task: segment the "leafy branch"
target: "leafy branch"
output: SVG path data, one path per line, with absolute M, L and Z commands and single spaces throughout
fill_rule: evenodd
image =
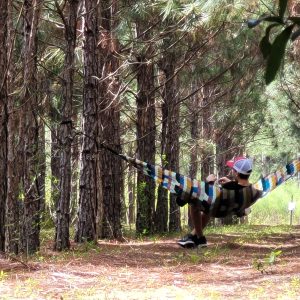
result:
M 272 23 L 266 28 L 264 37 L 260 40 L 260 49 L 265 60 L 266 60 L 265 81 L 267 85 L 271 83 L 275 78 L 279 70 L 283 60 L 286 51 L 286 47 L 289 40 L 294 41 L 300 36 L 300 17 L 292 17 L 294 16 L 285 17 L 287 9 L 288 0 L 279 0 L 278 11 L 276 15 L 263 15 L 257 19 L 252 19 L 248 20 L 247 24 L 249 28 L 253 28 L 263 22 Z M 270 36 L 272 29 L 281 26 L 281 31 L 277 35 L 272 43 L 270 41 Z

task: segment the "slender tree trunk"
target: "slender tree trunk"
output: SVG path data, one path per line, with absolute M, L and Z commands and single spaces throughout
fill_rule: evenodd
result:
M 0 251 L 5 251 L 5 211 L 7 195 L 7 160 L 8 138 L 7 125 L 8 127 L 8 109 L 7 86 L 7 73 L 8 69 L 7 54 L 7 33 L 8 11 L 8 0 L 4 0 L 0 2 L 0 70 L 0 138 L 1 142 L 0 147 Z
M 57 125 L 59 118 L 58 110 L 57 109 L 54 105 L 54 103 L 51 103 L 50 111 L 51 127 L 51 156 L 50 160 L 51 178 L 51 196 L 50 211 L 53 212 L 55 211 L 58 205 L 59 193 L 59 156 L 58 133 L 58 125 Z
M 99 112 L 99 127 L 102 130 L 101 135 L 104 143 L 113 145 L 113 147 L 117 152 L 121 152 L 120 143 L 120 115 L 119 98 L 118 94 L 120 85 L 118 78 L 117 70 L 119 66 L 119 62 L 116 56 L 118 52 L 118 43 L 114 35 L 117 24 L 116 20 L 117 4 L 117 0 L 101 1 L 102 7 L 101 30 L 100 34 L 101 38 L 99 42 L 100 54 L 100 61 L 102 64 L 102 79 L 99 84 L 100 91 Z M 103 195 L 103 219 L 101 237 L 119 238 L 121 235 L 121 195 L 123 180 L 121 170 L 122 165 L 119 158 L 107 151 L 102 151 L 101 164 Z
M 130 164 L 129 163 L 128 176 L 128 203 L 129 201 L 128 210 L 128 218 L 129 224 L 134 224 L 136 220 L 135 217 L 135 203 L 136 197 L 135 199 L 136 191 L 136 171 L 134 167 Z
M 20 247 L 20 234 L 19 209 L 21 201 L 20 200 L 20 165 L 19 161 L 21 158 L 18 154 L 17 149 L 19 120 L 16 108 L 16 100 L 15 96 L 11 95 L 8 98 L 8 109 L 9 113 L 8 126 L 8 150 L 7 173 L 7 196 L 5 216 L 6 216 L 5 237 L 5 252 L 18 254 Z M 13 52 L 9 50 L 12 49 L 14 44 L 13 38 L 14 34 L 13 24 L 12 1 L 8 0 L 8 32 L 7 41 L 8 55 L 11 63 L 8 66 L 8 90 L 10 94 L 14 89 L 14 83 L 13 81 L 16 76 L 16 71 L 13 67 L 14 57 L 11 56 Z
M 78 204 L 78 188 L 79 168 L 79 162 L 80 158 L 79 147 L 80 140 L 79 136 L 75 136 L 73 141 L 72 152 L 72 168 L 71 166 L 72 172 L 72 177 L 71 181 L 72 185 L 71 186 L 71 203 L 70 212 L 71 222 L 74 223 L 74 217 L 76 220 L 76 216 Z M 78 113 L 79 112 L 74 109 L 74 121 L 73 121 L 78 127 Z
M 176 58 L 175 53 L 170 53 L 164 60 L 163 73 L 164 71 L 166 82 L 164 87 L 163 98 L 163 118 L 166 119 L 166 146 L 165 151 L 166 159 L 166 163 L 165 165 L 167 169 L 171 169 L 179 173 L 179 137 L 180 133 L 179 114 L 179 106 L 176 100 L 178 93 L 178 81 L 175 72 L 176 64 L 175 66 Z M 170 207 L 169 214 L 169 232 L 178 231 L 181 229 L 180 210 L 176 202 L 176 198 L 174 194 L 169 194 Z
M 137 106 L 137 146 L 139 159 L 152 163 L 155 163 L 155 138 L 156 134 L 155 123 L 155 99 L 153 91 L 154 87 L 154 67 L 151 61 L 152 51 L 152 46 L 146 45 L 147 50 L 143 50 L 137 58 L 137 87 L 138 91 L 136 100 Z M 152 179 L 143 174 L 142 172 L 138 171 L 137 182 L 137 207 L 136 230 L 137 234 L 148 234 L 154 231 L 155 193 L 155 185 Z M 141 23 L 137 25 L 137 35 L 141 37 L 141 39 L 146 41 L 149 37 Z
M 189 174 L 190 178 L 197 178 L 199 174 L 200 166 L 199 160 L 200 152 L 200 148 L 201 126 L 201 113 L 200 109 L 202 102 L 202 98 L 197 94 L 191 98 L 189 105 L 190 125 L 190 133 L 192 144 L 191 143 L 190 155 Z M 190 214 L 190 210 L 188 210 L 188 225 L 192 228 L 194 227 Z M 196 90 L 195 84 L 192 84 L 191 90 Z
M 71 184 L 72 175 L 71 160 L 72 138 L 72 132 L 73 98 L 74 71 L 76 39 L 77 19 L 79 0 L 68 0 L 68 18 L 61 17 L 64 19 L 65 31 L 66 51 L 65 56 L 63 80 L 62 84 L 63 88 L 62 115 L 62 120 L 60 126 L 60 131 L 59 135 L 60 139 L 60 163 L 59 190 L 60 194 L 57 208 L 56 223 L 55 249 L 60 251 L 70 247 L 69 236 L 70 214 Z
M 48 110 L 49 108 L 48 115 L 50 120 L 49 124 L 50 128 L 50 175 L 50 201 L 45 204 L 47 208 L 44 209 L 49 210 L 52 221 L 55 222 L 55 217 L 56 209 L 58 204 L 59 190 L 59 156 L 58 133 L 59 111 L 58 113 L 59 108 L 56 104 L 56 98 L 51 90 L 51 83 L 52 79 L 48 79 L 45 84 L 45 90 L 47 95 L 46 100 L 48 104 Z
M 213 133 L 213 128 L 210 120 L 212 119 L 212 109 L 209 103 L 211 100 L 210 96 L 210 92 L 211 86 L 204 86 L 201 90 L 199 97 L 200 97 L 201 104 L 199 104 L 203 107 L 201 110 L 201 137 L 202 145 L 200 145 L 201 165 L 201 179 L 205 179 L 209 174 L 214 172 L 214 149 L 212 143 L 215 137 Z
M 157 204 L 155 214 L 155 232 L 160 233 L 168 232 L 168 222 L 169 202 L 169 192 L 165 189 L 160 186 L 158 187 L 157 200 Z
M 215 143 L 216 141 L 216 148 L 217 166 L 218 170 L 222 175 L 226 175 L 226 161 L 233 158 L 237 153 L 233 152 L 229 149 L 234 149 L 233 146 L 232 133 L 233 135 L 233 128 L 226 128 L 228 129 L 222 132 L 218 132 L 217 131 Z M 234 218 L 230 215 L 223 218 L 222 219 L 222 223 L 226 225 L 234 224 L 237 219 L 232 219 Z
M 169 51 L 159 62 L 159 66 L 162 72 L 164 83 L 162 95 L 163 95 L 162 112 L 162 129 L 161 146 L 162 164 L 166 169 L 170 169 L 179 173 L 179 106 L 177 102 L 178 84 L 177 78 L 175 73 L 176 63 L 176 57 L 173 52 Z M 176 202 L 176 197 L 160 187 L 158 190 L 158 196 L 155 219 L 155 227 L 157 232 L 174 231 L 180 230 L 181 225 L 180 222 L 180 210 Z M 170 46 L 167 41 L 164 48 L 168 49 Z
M 37 98 L 37 81 L 36 77 L 37 71 L 37 31 L 42 2 L 37 0 L 24 0 L 24 44 L 23 51 L 24 73 L 24 83 L 22 99 L 22 111 L 20 127 L 20 143 L 23 160 L 23 174 L 22 178 L 24 198 L 24 209 L 22 227 L 22 239 L 21 243 L 22 251 L 26 251 L 26 253 L 32 253 L 38 250 L 40 245 L 39 237 L 40 227 L 40 216 L 41 200 L 40 189 L 38 185 L 39 171 L 38 165 L 39 161 L 38 157 L 39 151 L 38 147 L 39 139 L 39 124 L 38 115 L 36 111 L 38 103 Z
M 190 134 L 192 142 L 191 147 L 190 155 L 189 176 L 192 178 L 197 178 L 199 170 L 199 151 L 200 153 L 199 145 L 200 147 L 199 142 L 201 135 L 201 115 L 200 108 L 202 103 L 201 99 L 198 94 L 197 94 L 192 97 L 190 102 L 189 105 L 190 111 L 189 109 L 190 119 Z M 195 90 L 195 86 L 193 84 L 192 86 L 192 90 Z
M 159 233 L 168 232 L 169 202 L 169 193 L 166 189 L 161 186 L 158 186 L 157 199 L 157 203 L 155 213 L 155 232 Z M 167 127 L 168 121 L 167 123 L 168 118 L 166 114 L 167 113 L 165 101 L 162 106 L 161 112 L 162 118 L 161 122 L 162 126 L 161 133 L 161 162 L 162 166 L 167 168 L 168 163 L 166 155 L 167 139 Z M 166 81 L 166 74 L 161 70 L 163 80 Z M 162 93 L 165 96 L 166 87 L 164 85 Z M 160 64 L 163 69 L 164 60 Z
M 96 77 L 101 78 L 100 57 L 98 43 L 101 11 L 99 3 L 93 0 L 84 0 L 84 9 L 85 13 L 84 22 L 84 44 L 83 48 L 84 54 L 84 80 L 83 103 L 83 133 L 81 154 L 81 158 L 79 191 L 79 205 L 77 229 L 75 239 L 76 242 L 82 242 L 86 240 L 97 240 L 99 230 L 97 227 L 100 220 L 101 220 L 102 186 L 100 175 L 100 170 L 99 150 L 96 141 L 99 136 L 98 121 L 98 104 L 97 104 L 99 93 L 98 81 Z
M 43 121 L 39 121 L 39 131 L 38 133 L 39 137 L 38 148 L 39 152 L 38 157 L 38 165 L 39 175 L 37 179 L 37 183 L 39 191 L 40 199 L 40 209 L 41 219 L 44 220 L 45 207 L 46 205 L 45 199 L 46 191 L 45 187 L 46 177 L 46 150 L 45 129 L 45 125 Z

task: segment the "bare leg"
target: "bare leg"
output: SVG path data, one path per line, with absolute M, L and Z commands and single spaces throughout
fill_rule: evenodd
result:
M 203 236 L 203 230 L 206 226 L 208 223 L 210 218 L 209 215 L 203 213 L 200 209 L 200 208 L 194 205 L 191 205 L 190 208 L 191 218 L 193 222 L 194 226 L 194 228 L 192 232 L 192 234 L 196 234 L 199 237 Z

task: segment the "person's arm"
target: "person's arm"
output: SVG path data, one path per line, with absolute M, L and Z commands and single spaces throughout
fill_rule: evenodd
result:
M 219 179 L 218 183 L 222 185 L 226 183 L 233 181 L 231 180 L 227 177 L 223 177 Z
M 206 181 L 206 182 L 210 184 L 214 184 L 217 179 L 216 175 L 212 174 L 211 174 L 207 176 Z

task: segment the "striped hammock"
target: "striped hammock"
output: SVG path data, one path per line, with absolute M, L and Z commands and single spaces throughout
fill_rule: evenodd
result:
M 215 185 L 208 185 L 203 181 L 199 181 L 172 171 L 168 170 L 156 165 L 152 165 L 134 158 L 129 157 L 125 155 L 121 155 L 123 159 L 134 165 L 137 169 L 142 171 L 146 175 L 152 178 L 155 182 L 168 190 L 172 193 L 178 195 L 185 193 L 189 194 L 191 198 L 199 199 L 201 201 L 209 201 L 213 203 L 220 193 L 221 190 L 219 186 Z M 300 159 L 299 159 L 291 162 L 292 163 L 287 164 L 285 168 L 280 168 L 276 171 L 258 180 L 253 186 L 255 188 L 262 191 L 262 197 L 263 197 L 287 180 L 300 172 Z

